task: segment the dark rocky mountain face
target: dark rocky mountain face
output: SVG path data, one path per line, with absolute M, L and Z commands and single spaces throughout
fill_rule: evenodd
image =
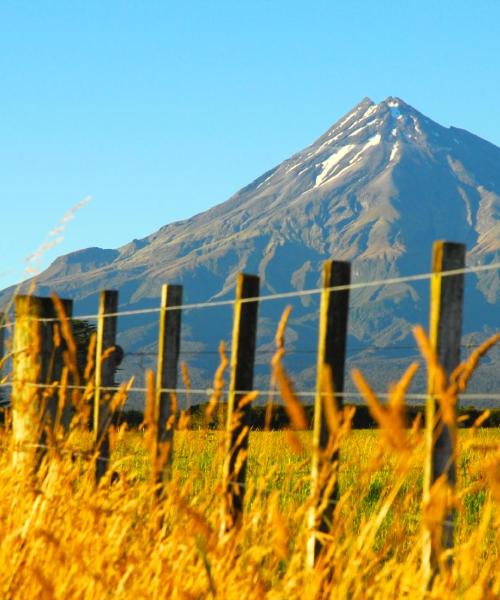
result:
M 236 273 L 242 271 L 260 274 L 262 294 L 314 287 L 320 283 L 322 261 L 328 258 L 353 261 L 353 281 L 363 281 L 429 271 L 432 242 L 440 238 L 467 243 L 469 265 L 497 262 L 500 258 L 500 148 L 464 130 L 443 127 L 395 97 L 377 104 L 366 98 L 314 143 L 254 181 L 225 202 L 186 221 L 169 224 L 143 240 L 136 240 L 117 250 L 88 249 L 59 258 L 37 279 L 40 294 L 52 290 L 77 300 L 78 312 L 95 312 L 97 291 L 106 288 L 119 288 L 121 309 L 158 306 L 161 285 L 165 282 L 183 283 L 186 302 L 232 298 Z M 396 377 L 412 352 L 411 326 L 415 323 L 427 324 L 428 284 L 402 284 L 358 290 L 352 292 L 349 334 L 351 360 L 365 368 L 382 386 L 388 378 Z M 220 338 L 229 339 L 230 310 L 212 308 L 185 314 L 184 347 L 194 380 L 203 386 L 209 382 L 208 373 L 216 363 L 216 356 L 211 354 Z M 497 303 L 500 290 L 500 278 L 497 270 L 467 277 L 465 323 L 466 341 L 479 341 L 498 325 Z M 290 349 L 289 364 L 302 386 L 310 386 L 314 362 L 317 297 L 306 297 L 296 301 L 288 339 Z M 123 370 L 141 376 L 144 365 L 154 365 L 156 321 L 152 315 L 122 318 L 121 341 L 129 355 Z M 284 303 L 270 302 L 261 306 L 259 364 L 268 364 L 274 328 Z M 484 368 L 483 384 L 491 388 L 495 370 L 492 358 Z M 268 372 L 262 369 L 259 380 L 264 387 Z M 131 353 L 147 353 L 138 358 Z

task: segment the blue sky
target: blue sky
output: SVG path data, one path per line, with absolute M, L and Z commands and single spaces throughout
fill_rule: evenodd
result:
M 1 140 L 0 145 L 0 288 L 15 282 L 25 275 L 25 259 L 46 242 L 59 242 L 30 265 L 41 270 L 58 255 L 89 246 L 116 247 L 151 233 L 168 222 L 186 218 L 228 198 L 241 187 L 308 144 L 366 95 L 377 102 L 390 95 L 398 96 L 441 124 L 463 127 L 500 146 L 500 3 L 496 0 L 464 1 L 320 1 L 311 3 L 278 0 L 226 1 L 95 1 L 3 0 L 0 5 Z M 90 195 L 91 201 L 76 212 L 62 233 L 53 231 L 69 210 Z

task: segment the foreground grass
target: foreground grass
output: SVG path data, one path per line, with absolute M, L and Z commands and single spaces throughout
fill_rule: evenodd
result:
M 451 574 L 436 577 L 432 589 L 424 590 L 421 566 L 421 527 L 422 443 L 417 433 L 414 450 L 402 460 L 397 452 L 390 452 L 376 431 L 352 431 L 342 441 L 340 484 L 342 499 L 336 514 L 331 535 L 325 540 L 325 554 L 313 571 L 306 567 L 307 515 L 309 505 L 310 433 L 300 433 L 291 446 L 285 432 L 253 432 L 250 438 L 245 514 L 241 528 L 225 534 L 220 531 L 222 499 L 221 475 L 223 433 L 208 431 L 176 431 L 172 478 L 163 501 L 156 501 L 150 481 L 150 461 L 142 433 L 120 431 L 114 436 L 111 471 L 120 473 L 115 484 L 105 479 L 97 489 L 93 481 L 94 464 L 85 456 L 71 456 L 64 445 L 49 452 L 36 476 L 28 477 L 13 469 L 8 433 L 2 433 L 0 460 L 0 561 L 0 594 L 2 598 L 327 598 L 407 598 L 430 597 L 495 598 L 500 592 L 497 569 L 499 557 L 498 508 L 500 481 L 500 430 L 461 431 L 459 436 L 458 487 L 454 502 L 458 512 L 457 544 Z M 81 435 L 70 443 L 83 450 L 89 441 Z
M 310 488 L 310 451 L 311 431 L 298 434 L 303 443 L 303 452 L 294 451 L 282 431 L 253 431 L 250 435 L 247 478 L 250 486 L 257 487 L 262 476 L 267 479 L 266 493 L 279 492 L 280 509 L 294 511 L 309 499 Z M 339 479 L 340 493 L 353 495 L 361 501 L 359 506 L 361 514 L 370 514 L 383 494 L 384 488 L 390 488 L 394 472 L 394 462 L 389 455 L 385 455 L 383 465 L 370 465 L 379 443 L 378 430 L 354 430 L 349 433 L 342 446 Z M 458 442 L 457 487 L 462 496 L 462 509 L 458 514 L 458 531 L 464 534 L 479 522 L 481 510 L 486 497 L 481 470 L 482 461 L 492 456 L 494 450 L 500 449 L 500 428 L 479 430 L 460 430 Z M 189 485 L 192 497 L 196 498 L 204 489 L 212 489 L 220 482 L 224 445 L 224 435 L 222 431 L 176 431 L 173 458 L 173 475 L 181 485 Z M 142 432 L 126 432 L 117 443 L 114 455 L 117 469 L 141 481 L 147 481 L 150 475 L 150 462 Z M 412 512 L 407 515 L 408 521 L 419 524 L 423 474 L 423 453 L 421 447 L 408 474 L 403 490 L 414 492 L 414 500 L 411 504 Z M 253 498 L 246 495 L 246 510 L 252 510 Z

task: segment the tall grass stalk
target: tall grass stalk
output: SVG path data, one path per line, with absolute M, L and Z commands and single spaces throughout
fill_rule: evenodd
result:
M 251 432 L 244 516 L 239 527 L 221 530 L 225 433 L 217 431 L 190 431 L 185 412 L 175 433 L 170 477 L 163 482 L 163 495 L 157 495 L 157 469 L 146 432 L 128 431 L 125 425 L 110 426 L 111 460 L 106 476 L 96 486 L 93 441 L 86 427 L 91 389 L 70 394 L 76 411 L 69 431 L 44 423 L 51 431 L 38 467 L 28 474 L 15 468 L 9 426 L 0 429 L 0 593 L 2 598 L 180 598 L 453 598 L 496 598 L 500 597 L 499 561 L 500 431 L 475 428 L 460 433 L 457 442 L 458 485 L 455 491 L 438 486 L 422 511 L 424 437 L 418 422 L 408 429 L 404 422 L 404 392 L 416 368 L 412 365 L 392 391 L 388 404 L 383 406 L 359 372 L 353 376 L 380 425 L 380 431 L 351 431 L 352 411 L 328 414 L 333 449 L 340 452 L 338 479 L 340 499 L 332 516 L 331 530 L 322 534 L 323 551 L 313 568 L 307 562 L 311 507 L 322 500 L 310 494 L 311 434 L 301 430 L 303 414 L 288 377 L 276 359 L 275 381 L 282 391 L 291 418 L 291 429 L 281 432 Z M 425 573 L 421 558 L 424 519 L 438 522 L 451 504 L 458 512 L 456 541 L 451 569 L 437 574 L 430 587 L 423 585 Z M 464 386 L 479 357 L 475 356 L 447 382 L 442 381 L 443 415 Z M 217 409 L 224 373 L 224 367 L 217 372 L 207 423 Z M 426 349 L 424 337 L 419 337 L 425 359 L 437 369 Z M 124 388 L 112 402 L 116 409 L 123 405 Z M 67 373 L 74 371 L 74 352 L 69 351 Z M 320 476 L 327 482 L 332 474 L 325 469 Z M 92 364 L 84 375 L 91 382 Z M 71 335 L 69 328 L 63 328 L 63 336 Z M 228 363 L 221 348 L 223 366 Z

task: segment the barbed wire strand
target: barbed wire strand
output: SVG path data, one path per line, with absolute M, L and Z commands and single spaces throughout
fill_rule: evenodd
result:
M 203 395 L 210 396 L 215 393 L 214 388 L 163 388 L 156 390 L 165 393 Z M 102 391 L 109 392 L 116 392 L 120 391 L 128 393 L 132 392 L 139 393 L 146 393 L 149 389 L 145 387 L 128 387 L 124 384 L 121 386 L 105 386 L 98 388 Z M 459 394 L 459 398 L 494 400 L 500 399 L 500 393 L 465 392 Z M 279 397 L 279 391 L 267 389 L 262 390 L 256 389 L 254 390 L 235 390 L 234 393 L 238 395 L 245 395 L 256 392 L 264 396 L 272 394 Z M 55 384 L 28 382 L 23 382 L 23 385 L 43 389 L 58 389 L 62 386 Z M 96 388 L 92 385 L 65 385 L 63 389 L 88 391 L 93 393 Z M 358 392 L 335 392 L 335 396 L 340 397 L 350 397 L 363 398 L 364 396 Z M 426 399 L 429 395 L 425 393 L 409 393 L 404 396 L 408 399 Z M 317 392 L 313 391 L 295 391 L 294 394 L 301 397 L 316 397 Z M 374 392 L 379 398 L 389 398 L 390 394 L 386 392 Z M 13 386 L 16 382 L 8 382 L 0 383 L 0 388 Z M 230 392 L 228 389 L 217 393 L 227 396 Z M 331 394 L 325 393 L 321 393 L 322 396 L 328 396 Z
M 420 355 L 419 347 L 414 343 L 413 345 L 400 345 L 387 347 L 374 345 L 367 345 L 350 347 L 347 344 L 346 352 L 359 352 L 365 350 L 370 350 L 374 349 L 382 351 L 413 350 Z M 184 350 L 180 349 L 180 355 L 215 355 L 220 356 L 220 350 Z M 296 354 L 317 354 L 317 350 L 313 349 L 287 349 L 285 355 Z M 126 357 L 143 356 L 157 356 L 157 352 L 124 352 L 124 360 Z M 268 350 L 256 350 L 256 356 L 269 355 L 275 355 L 276 349 Z M 483 344 L 477 343 L 466 343 L 459 344 L 461 348 L 477 348 Z M 226 346 L 226 352 L 231 353 L 231 348 Z
M 315 288 L 265 295 L 242 299 L 241 303 L 261 302 L 302 297 L 312 295 L 318 295 L 326 291 L 333 292 L 362 289 L 430 279 L 436 276 L 443 277 L 488 271 L 500 268 L 500 261 L 487 265 L 480 265 L 449 270 L 438 273 L 430 272 L 400 277 L 381 279 L 371 281 L 354 283 L 324 288 Z M 211 301 L 196 303 L 190 303 L 168 307 L 155 307 L 139 309 L 134 309 L 105 313 L 105 317 L 131 316 L 145 314 L 152 314 L 174 310 L 187 310 L 234 305 L 237 301 L 235 298 L 230 300 Z M 90 320 L 99 318 L 100 314 L 88 314 L 71 316 L 71 320 Z M 40 322 L 53 322 L 58 321 L 59 317 L 35 318 Z M 8 328 L 9 324 L 4 324 L 0 326 Z
M 90 451 L 85 452 L 85 451 L 68 448 L 57 448 L 57 451 L 66 454 L 70 454 L 73 456 L 78 456 L 80 457 L 108 463 L 113 461 L 112 459 L 95 455 L 95 450 L 94 452 Z M 20 447 L 21 452 L 23 448 L 32 448 L 48 450 L 54 450 L 54 447 L 49 446 L 45 444 L 35 443 L 23 443 Z M 121 462 L 121 458 L 119 462 Z

